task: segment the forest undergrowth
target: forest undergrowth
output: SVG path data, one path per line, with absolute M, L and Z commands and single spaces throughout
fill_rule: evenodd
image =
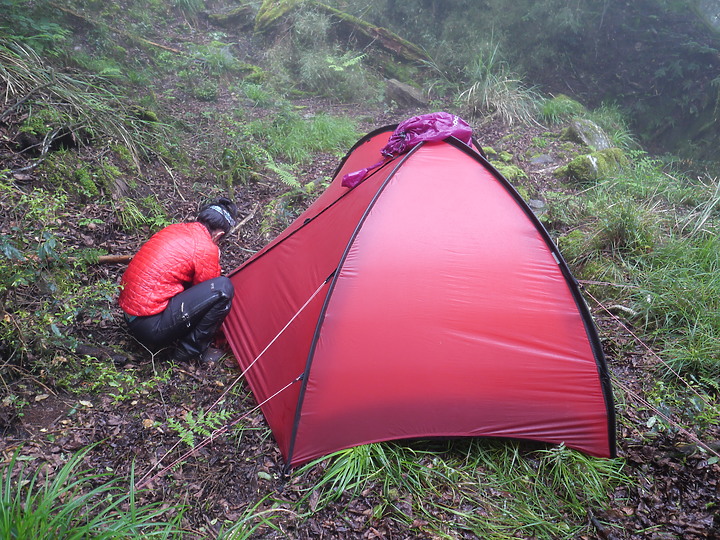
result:
M 272 37 L 254 35 L 245 20 L 274 2 L 250 2 L 229 27 L 212 21 L 230 5 L 189 0 L 105 3 L 83 0 L 64 4 L 0 0 L 0 208 L 0 419 L 3 480 L 0 495 L 0 537 L 69 537 L 91 531 L 99 537 L 232 538 L 712 538 L 720 534 L 718 507 L 720 384 L 720 182 L 699 164 L 646 153 L 636 141 L 618 109 L 610 105 L 590 110 L 571 98 L 554 99 L 523 83 L 493 45 L 466 67 L 466 79 L 435 78 L 416 65 L 393 68 L 431 94 L 424 107 L 387 102 L 383 89 L 385 55 L 344 46 L 326 12 L 306 9 L 293 13 Z M 362 134 L 413 115 L 443 109 L 466 117 L 491 160 L 536 212 L 580 282 L 597 325 L 612 376 L 617 416 L 618 458 L 597 460 L 570 449 L 502 440 L 403 441 L 361 446 L 313 462 L 284 477 L 281 453 L 231 355 L 212 365 L 173 364 L 167 351 L 149 352 L 126 334 L 116 302 L 117 283 L 127 260 L 151 233 L 172 222 L 191 219 L 201 203 L 227 193 L 239 203 L 243 225 L 223 249 L 222 268 L 232 270 L 277 235 L 324 189 L 340 159 Z M 587 179 L 553 174 L 592 149 L 567 137 L 567 127 L 578 118 L 596 123 L 626 158 L 622 166 Z

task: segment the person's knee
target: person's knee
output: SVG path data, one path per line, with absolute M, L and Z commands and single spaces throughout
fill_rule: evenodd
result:
M 221 277 L 216 278 L 215 289 L 219 292 L 221 296 L 231 301 L 234 296 L 234 287 L 230 279 L 224 276 L 219 276 Z

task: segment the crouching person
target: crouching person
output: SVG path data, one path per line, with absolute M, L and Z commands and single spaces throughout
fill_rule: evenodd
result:
M 174 360 L 185 362 L 195 359 L 210 360 L 219 355 L 210 346 L 219 327 L 229 312 L 234 292 L 231 281 L 227 277 L 221 276 L 219 242 L 236 224 L 237 206 L 230 199 L 222 198 L 216 202 L 202 207 L 199 212 L 196 221 L 169 225 L 152 236 L 133 258 L 122 277 L 119 304 L 124 313 L 129 331 L 139 342 L 152 350 L 175 344 Z

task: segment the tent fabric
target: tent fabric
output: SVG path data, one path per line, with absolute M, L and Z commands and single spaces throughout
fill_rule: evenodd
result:
M 289 468 L 348 447 L 387 440 L 444 437 L 505 437 L 562 444 L 601 458 L 615 456 L 614 412 L 608 373 L 593 322 L 572 276 L 546 231 L 511 186 L 479 153 L 456 139 L 421 144 L 376 169 L 352 190 L 341 186 L 343 175 L 373 163 L 395 128 L 389 125 L 366 136 L 345 157 L 327 190 L 277 238 L 230 275 L 237 294 L 223 329 L 241 368 L 247 368 L 246 379 L 261 407 Z

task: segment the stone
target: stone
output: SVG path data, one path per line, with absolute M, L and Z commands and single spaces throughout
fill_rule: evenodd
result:
M 387 102 L 393 102 L 401 107 L 423 107 L 428 105 L 428 101 L 421 91 L 407 84 L 401 82 L 395 79 L 389 79 L 386 83 L 386 91 L 385 96 Z
M 598 151 L 612 148 L 613 144 L 610 138 L 600 126 L 590 120 L 577 118 L 570 122 L 569 126 L 563 133 L 561 138 L 582 144 L 597 152 Z

